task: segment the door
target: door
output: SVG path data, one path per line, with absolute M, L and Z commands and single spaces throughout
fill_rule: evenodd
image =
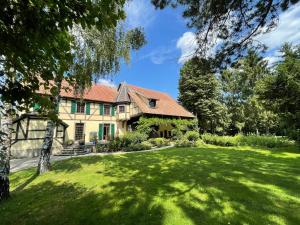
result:
M 82 123 L 76 123 L 75 126 L 75 141 L 84 140 L 84 124 Z
M 110 131 L 109 133 L 110 129 L 110 124 L 104 124 L 103 135 L 103 140 L 110 140 Z

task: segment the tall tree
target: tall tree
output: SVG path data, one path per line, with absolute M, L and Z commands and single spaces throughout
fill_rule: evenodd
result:
M 195 28 L 199 47 L 197 53 L 201 55 L 201 57 L 207 56 L 212 50 L 216 50 L 216 58 L 219 63 L 228 63 L 236 59 L 244 53 L 244 49 L 248 49 L 251 45 L 263 49 L 264 46 L 253 40 L 259 34 L 272 30 L 278 23 L 280 12 L 286 10 L 292 5 L 298 2 L 299 0 L 218 0 L 152 0 L 152 3 L 158 8 L 162 9 L 169 5 L 175 7 L 180 5 L 184 8 L 183 16 L 188 22 L 187 24 L 189 28 Z
M 218 80 L 215 75 L 210 63 L 206 59 L 193 58 L 184 64 L 180 71 L 179 90 L 179 100 L 182 104 L 186 108 L 194 113 L 198 118 L 199 126 L 202 132 L 221 132 L 224 127 L 226 123 L 226 120 L 224 112 L 226 109 L 224 105 L 220 101 L 220 85 Z
M 300 134 L 300 45 L 296 46 L 293 46 L 289 44 L 284 44 L 281 50 L 282 55 L 281 60 L 275 68 L 273 73 L 263 79 L 262 81 L 258 83 L 256 90 L 260 100 L 263 101 L 264 105 L 275 112 L 280 114 L 280 116 L 284 122 L 284 128 L 290 131 L 290 135 L 294 138 L 299 140 Z
M 230 123 L 228 132 L 231 134 L 235 134 L 242 131 L 249 132 L 258 132 L 258 127 L 252 128 L 258 123 L 254 120 L 250 120 L 249 118 L 257 118 L 253 115 L 249 115 L 252 113 L 258 113 L 258 110 L 263 110 L 258 105 L 253 97 L 255 85 L 256 85 L 257 81 L 261 79 L 268 74 L 267 62 L 263 58 L 259 56 L 257 52 L 250 50 L 246 57 L 242 58 L 232 67 L 222 72 L 221 77 L 224 95 L 224 99 L 228 108 L 230 119 Z M 247 108 L 257 106 L 256 110 L 247 109 Z M 248 124 L 252 121 L 255 124 Z M 247 129 L 251 127 L 251 131 Z M 247 112 L 247 115 L 244 114 Z
M 41 85 L 46 89 L 52 89 L 51 85 L 49 81 L 54 79 L 57 75 L 62 76 L 61 69 L 61 65 L 69 65 L 73 60 L 71 49 L 72 37 L 69 33 L 74 24 L 79 24 L 83 27 L 95 26 L 99 29 L 115 27 L 118 20 L 126 18 L 123 8 L 125 0 L 89 0 L 85 1 L 77 0 L 68 0 L 64 1 L 56 0 L 51 0 L 47 1 L 37 0 L 29 1 L 25 0 L 3 0 L 0 5 L 0 74 L 1 80 L 0 93 L 2 104 L 1 110 L 2 118 L 7 117 L 11 118 L 5 121 L 11 121 L 12 113 L 11 109 L 26 110 L 36 101 L 36 91 L 39 90 Z M 0 188 L 0 195 L 2 199 L 7 197 L 9 184 L 7 165 L 7 161 L 0 159 Z M 11 136 L 11 129 L 5 128 L 12 126 L 8 124 L 1 127 L 1 158 L 8 154 L 10 150 L 9 138 L 3 138 Z M 50 108 L 54 105 L 50 104 L 44 106 Z

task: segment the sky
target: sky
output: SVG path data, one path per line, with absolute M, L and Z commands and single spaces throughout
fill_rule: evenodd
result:
M 177 100 L 178 93 L 178 84 L 180 69 L 185 61 L 189 59 L 196 47 L 195 35 L 192 30 L 186 28 L 186 22 L 182 16 L 182 9 L 178 8 L 177 9 L 169 8 L 162 10 L 155 10 L 150 0 L 132 0 L 126 7 L 127 16 L 126 25 L 130 28 L 142 26 L 145 31 L 147 43 L 143 48 L 136 52 L 132 53 L 130 65 L 122 64 L 120 72 L 106 80 L 100 80 L 100 82 L 109 85 L 117 85 L 121 82 L 125 82 L 146 88 L 158 90 L 167 93 Z M 300 2 L 288 10 L 280 14 L 279 23 L 276 29 L 268 34 L 260 35 L 257 39 L 267 45 L 268 49 L 264 57 L 269 60 L 271 64 L 277 61 L 279 54 L 278 50 L 284 41 L 290 42 L 294 44 L 300 43 Z

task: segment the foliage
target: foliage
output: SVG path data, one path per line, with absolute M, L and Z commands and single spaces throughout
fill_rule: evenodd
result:
M 258 83 L 256 90 L 260 100 L 264 103 L 265 106 L 276 113 L 278 113 L 283 123 L 282 126 L 283 129 L 289 129 L 291 134 L 296 133 L 300 128 L 300 45 L 292 47 L 290 44 L 286 44 L 281 48 L 282 55 L 281 60 L 275 68 L 274 72 L 268 76 Z
M 182 137 L 182 138 L 175 141 L 175 146 L 178 147 L 194 147 L 195 145 L 195 143 L 190 141 L 185 137 Z
M 240 146 L 238 145 L 244 146 L 242 145 L 257 146 L 268 147 L 272 148 L 277 147 L 292 146 L 296 143 L 292 141 L 285 137 L 275 136 L 266 136 L 252 135 L 244 136 L 246 135 L 226 136 L 221 136 L 209 134 L 203 134 L 201 137 L 204 142 L 208 144 L 210 144 L 222 146 Z
M 172 119 L 164 118 L 150 117 L 148 118 L 144 117 L 140 117 L 138 124 L 136 128 L 138 132 L 146 134 L 149 136 L 151 132 L 153 132 L 154 131 L 156 127 L 158 127 L 162 125 L 167 126 L 171 126 L 173 127 L 172 131 L 176 132 L 185 131 L 190 129 L 193 130 L 197 128 L 197 120 L 193 119 Z
M 265 109 L 254 94 L 254 89 L 258 81 L 265 77 L 269 72 L 267 65 L 267 61 L 257 54 L 259 53 L 249 49 L 247 56 L 241 59 L 232 67 L 222 72 L 221 77 L 225 103 L 228 109 L 229 120 L 230 122 L 227 130 L 228 134 L 234 134 L 242 132 L 247 133 L 259 132 L 264 133 L 268 133 L 270 129 L 274 128 L 279 123 L 276 123 L 276 115 Z
M 131 144 L 124 149 L 124 150 L 129 152 L 130 151 L 135 151 L 150 150 L 152 148 L 152 144 L 146 141 L 141 142 L 143 143 Z
M 208 57 L 214 54 L 218 64 L 228 64 L 236 59 L 243 54 L 248 47 L 252 46 L 263 51 L 264 47 L 260 42 L 254 41 L 257 35 L 270 31 L 276 26 L 279 19 L 280 12 L 285 10 L 300 0 L 285 0 L 281 1 L 265 0 L 256 0 L 252 1 L 246 0 L 201 0 L 152 0 L 152 3 L 158 8 L 162 9 L 169 5 L 176 6 L 183 6 L 183 16 L 187 21 L 187 26 L 196 30 L 196 35 L 198 47 L 196 54 L 202 57 Z
M 2 80 L 0 91 L 1 95 L 1 100 L 12 104 L 16 107 L 21 110 L 37 102 L 43 107 L 53 107 L 50 99 L 40 100 L 41 96 L 37 95 L 36 92 L 41 86 L 45 89 L 51 89 L 49 92 L 55 96 L 59 92 L 56 86 L 49 83 L 49 81 L 65 77 L 65 73 L 73 62 L 72 46 L 73 38 L 69 32 L 75 25 L 80 26 L 84 29 L 94 27 L 98 30 L 104 31 L 107 29 L 112 29 L 117 26 L 118 21 L 125 18 L 125 13 L 123 9 L 125 1 L 114 0 L 106 2 L 104 5 L 102 1 L 89 1 L 66 0 L 62 5 L 60 0 L 40 1 L 6 0 L 1 3 L 0 30 L 0 73 Z M 116 59 L 111 58 L 112 62 Z
M 300 160 L 299 151 L 290 147 L 281 149 L 273 149 L 242 147 L 224 147 L 208 146 L 199 148 L 172 148 L 157 152 L 149 152 L 126 154 L 119 156 L 101 156 L 79 157 L 53 163 L 53 172 L 36 177 L 34 169 L 27 169 L 11 174 L 11 188 L 14 194 L 9 200 L 0 205 L 1 225 L 38 225 L 42 224 L 73 225 L 85 224 L 92 225 L 135 225 L 139 224 L 148 225 L 158 224 L 163 225 L 174 225 L 193 224 L 229 224 L 242 224 L 260 225 L 265 224 L 296 224 L 300 221 L 299 208 L 300 197 L 299 193 L 300 185 L 298 180 Z M 228 207 L 229 203 L 234 203 L 234 213 L 224 213 L 224 206 Z M 32 212 L 40 216 L 27 216 Z M 108 210 L 117 206 L 118 210 Z M 209 196 L 218 196 L 217 199 Z M 90 210 L 94 207 L 98 210 Z
M 131 144 L 138 144 L 142 142 L 147 140 L 148 136 L 144 133 L 138 131 L 134 131 L 132 132 L 128 132 L 122 136 L 122 138 L 125 144 L 123 145 L 127 146 Z
M 225 129 L 226 125 L 226 106 L 220 102 L 221 95 L 220 84 L 218 80 L 214 74 L 210 63 L 203 59 L 193 58 L 184 64 L 180 71 L 179 90 L 179 100 L 183 106 L 192 112 L 197 115 L 199 126 L 202 132 L 221 132 Z
M 140 49 L 146 42 L 144 34 L 141 28 L 136 28 L 125 32 L 123 26 L 119 25 L 118 26 L 103 30 L 99 30 L 95 27 L 83 29 L 79 26 L 75 26 L 73 30 L 74 40 L 74 44 L 73 48 L 74 52 L 74 61 L 70 68 L 71 78 L 75 78 L 75 90 L 79 90 L 79 94 L 82 94 L 82 90 L 90 86 L 93 80 L 97 80 L 104 76 L 117 73 L 120 69 L 121 59 L 124 59 L 128 64 L 130 61 L 130 51 Z
M 195 142 L 200 138 L 200 136 L 199 132 L 195 131 L 187 131 L 184 136 L 187 140 L 194 143 Z
M 152 138 L 148 140 L 151 144 L 157 147 L 159 147 L 166 146 L 170 144 L 169 140 L 165 138 Z

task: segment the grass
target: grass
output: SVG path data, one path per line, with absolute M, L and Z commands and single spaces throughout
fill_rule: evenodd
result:
M 291 224 L 300 225 L 300 153 L 298 149 L 292 147 L 272 150 L 250 147 L 224 147 L 209 146 L 201 148 L 173 148 L 156 152 L 139 153 L 75 158 L 55 163 L 51 172 L 38 177 L 34 175 L 35 169 L 29 169 L 11 174 L 12 194 L 10 199 L 0 204 L 0 224 L 11 225 L 58 224 L 118 225 L 151 224 L 155 225 L 232 224 Z

